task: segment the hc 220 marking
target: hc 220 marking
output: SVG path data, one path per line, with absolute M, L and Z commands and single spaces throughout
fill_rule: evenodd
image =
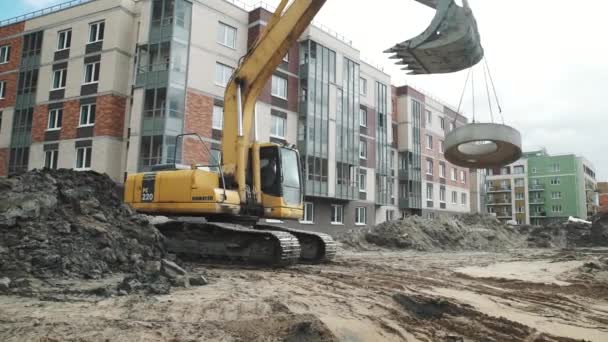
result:
M 155 189 L 156 173 L 150 173 L 148 174 L 144 174 L 142 182 L 141 202 L 150 203 L 154 201 L 155 195 Z

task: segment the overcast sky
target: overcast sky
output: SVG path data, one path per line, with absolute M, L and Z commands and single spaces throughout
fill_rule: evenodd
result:
M 608 11 L 608 2 L 603 0 L 508 0 L 469 0 L 478 23 L 482 41 L 503 109 L 506 122 L 521 131 L 525 149 L 544 147 L 552 154 L 571 153 L 584 156 L 595 165 L 599 180 L 608 181 L 608 43 L 605 15 Z M 319 21 L 348 37 L 364 56 L 383 66 L 392 77 L 395 85 L 408 84 L 419 87 L 454 106 L 458 105 L 466 77 L 466 72 L 444 75 L 422 76 L 407 76 L 381 52 L 397 43 L 419 35 L 430 23 L 435 11 L 412 0 L 376 0 L 370 1 L 328 0 L 318 17 Z M 481 63 L 475 70 L 477 119 L 489 122 L 489 111 Z M 467 116 L 471 118 L 472 96 L 468 90 L 463 107 Z
M 501 0 L 469 0 L 478 22 L 483 44 L 503 108 L 506 122 L 522 132 L 525 149 L 546 147 L 551 154 L 572 153 L 585 156 L 596 166 L 599 180 L 608 181 L 608 47 L 606 34 L 605 17 L 608 12 L 608 1 L 600 0 Z M 329 0 L 316 19 L 351 39 L 363 56 L 383 66 L 385 71 L 391 75 L 395 85 L 411 84 L 454 106 L 458 105 L 467 72 L 432 76 L 407 76 L 381 52 L 397 43 L 412 38 L 423 31 L 431 21 L 435 11 L 412 0 L 375 0 L 371 1 Z M 59 0 L 0 0 L 0 17 L 7 18 L 63 1 Z M 482 121 L 490 121 L 481 64 L 475 73 L 477 118 Z M 465 113 L 471 119 L 472 97 L 469 90 L 463 106 Z M 268 0 L 269 4 L 277 4 L 278 0 Z M 245 0 L 253 5 L 258 0 Z

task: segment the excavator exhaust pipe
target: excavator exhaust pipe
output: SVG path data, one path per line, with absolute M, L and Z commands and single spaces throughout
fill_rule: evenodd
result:
M 483 58 L 484 54 L 476 21 L 467 0 L 462 0 L 462 6 L 458 5 L 455 0 L 417 0 L 423 3 L 436 8 L 436 13 L 430 25 L 423 33 L 416 37 L 396 45 L 384 52 L 394 54 L 391 58 L 400 60 L 396 64 L 405 66 L 402 70 L 409 70 L 409 74 L 437 74 L 457 72 L 475 65 Z

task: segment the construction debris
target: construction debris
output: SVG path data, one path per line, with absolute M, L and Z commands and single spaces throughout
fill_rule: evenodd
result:
M 162 259 L 165 255 L 162 236 L 146 217 L 135 213 L 129 206 L 123 204 L 121 191 L 109 177 L 92 172 L 77 172 L 68 170 L 44 171 L 29 172 L 17 177 L 0 179 L 0 277 L 5 277 L 0 288 L 16 287 L 10 280 L 34 278 L 43 279 L 57 278 L 100 279 L 116 273 L 135 274 L 127 277 L 119 286 L 119 290 L 129 292 L 144 288 L 156 293 L 167 292 L 165 284 L 177 276 L 187 277 L 186 271 L 172 261 Z

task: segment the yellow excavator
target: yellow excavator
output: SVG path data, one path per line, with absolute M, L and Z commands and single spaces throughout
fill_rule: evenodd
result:
M 123 199 L 139 212 L 174 217 L 171 221 L 157 226 L 167 239 L 167 248 L 177 254 L 194 255 L 208 259 L 227 259 L 277 266 L 286 266 L 300 261 L 318 263 L 331 260 L 336 255 L 336 244 L 329 235 L 264 224 L 258 219 L 295 220 L 303 217 L 303 181 L 299 153 L 295 146 L 259 142 L 251 137 L 255 124 L 255 108 L 258 97 L 290 48 L 295 44 L 324 4 L 326 0 L 282 0 L 264 30 L 242 59 L 225 90 L 221 164 L 214 168 L 192 163 L 186 166 L 176 164 L 159 166 L 150 172 L 127 175 Z M 437 9 L 433 23 L 424 33 L 414 39 L 397 45 L 389 51 L 414 73 L 441 73 L 465 69 L 478 61 L 478 56 L 483 54 L 475 21 L 465 0 L 465 6 L 459 6 L 452 0 L 416 0 Z M 178 136 L 177 146 L 183 145 L 184 140 L 198 139 L 204 145 L 202 138 L 192 134 Z

